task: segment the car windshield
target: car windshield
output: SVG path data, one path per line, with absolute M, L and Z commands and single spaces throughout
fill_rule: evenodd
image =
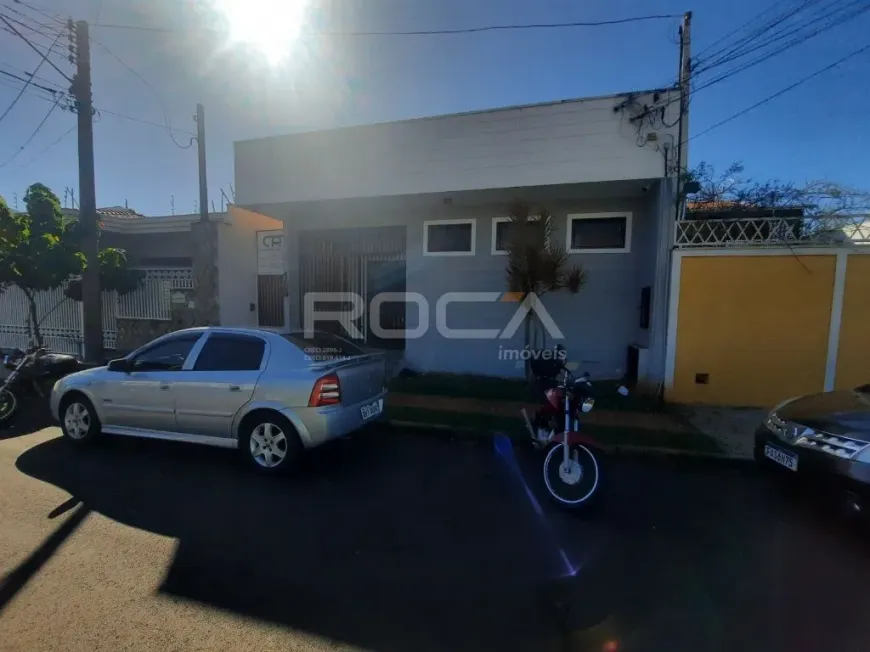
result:
M 315 362 L 330 361 L 362 355 L 364 351 L 352 342 L 334 334 L 317 330 L 308 337 L 301 332 L 284 335 L 285 338 L 306 354 L 309 360 Z

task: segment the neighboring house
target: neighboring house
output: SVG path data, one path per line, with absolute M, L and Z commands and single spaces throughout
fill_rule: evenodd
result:
M 404 348 L 405 363 L 413 369 L 509 376 L 522 375 L 523 365 L 513 352 L 523 349 L 523 328 L 507 339 L 449 338 L 436 329 L 436 302 L 448 292 L 505 292 L 504 228 L 510 203 L 517 199 L 554 214 L 558 241 L 567 246 L 571 264 L 581 263 L 589 274 L 586 286 L 577 296 L 562 292 L 544 296 L 543 304 L 563 333 L 569 356 L 596 377 L 618 377 L 629 371 L 654 384 L 663 380 L 667 281 L 675 205 L 667 170 L 676 168 L 675 145 L 678 141 L 676 91 L 661 90 L 498 109 L 249 140 L 235 143 L 236 199 L 240 206 L 283 221 L 287 240 L 285 263 L 290 297 L 290 326 L 302 327 L 304 298 L 308 292 L 357 292 L 365 298 L 365 308 L 353 324 L 369 346 Z M 516 302 L 451 303 L 445 324 L 452 329 L 485 328 L 502 332 L 518 309 Z M 372 326 L 370 300 L 385 292 L 409 292 L 419 296 L 409 304 L 386 302 L 381 312 L 381 325 L 405 331 L 400 340 L 383 339 Z M 420 297 L 430 306 L 421 316 Z
M 102 314 L 105 347 L 109 350 L 128 351 L 163 333 L 198 323 L 194 294 L 195 234 L 191 229 L 199 220 L 199 215 L 144 216 L 124 207 L 97 210 L 102 227 L 101 246 L 123 248 L 127 253 L 129 265 L 144 272 L 143 285 L 131 294 L 120 297 L 104 292 Z M 280 222 L 230 205 L 228 212 L 212 214 L 210 220 L 218 224 L 218 298 L 221 323 L 225 325 L 285 328 L 286 302 L 282 273 L 275 276 L 274 254 L 269 249 L 280 249 L 283 240 Z M 40 326 L 47 345 L 54 350 L 81 353 L 82 327 L 81 304 L 65 298 L 61 289 L 37 295 Z M 0 297 L 0 348 L 24 348 L 29 340 L 26 301 L 19 289 L 10 286 Z M 66 215 L 77 216 L 76 210 L 62 209 Z

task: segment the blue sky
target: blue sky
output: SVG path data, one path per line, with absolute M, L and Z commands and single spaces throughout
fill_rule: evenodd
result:
M 477 33 L 465 35 L 366 37 L 305 37 L 287 67 L 271 71 L 259 58 L 192 28 L 206 20 L 200 0 L 103 0 L 99 22 L 179 28 L 174 34 L 95 27 L 91 35 L 148 80 L 164 99 L 95 44 L 93 55 L 94 105 L 104 110 L 95 125 L 97 199 L 100 206 L 125 204 L 147 214 L 168 214 L 173 194 L 177 213 L 193 212 L 197 193 L 196 150 L 176 148 L 165 129 L 120 118 L 108 111 L 163 124 L 164 104 L 180 142 L 187 143 L 197 101 L 206 106 L 209 195 L 219 206 L 221 186 L 228 191 L 233 178 L 232 142 L 236 140 L 334 125 L 373 122 L 658 87 L 674 82 L 677 66 L 677 18 L 607 27 Z M 743 161 L 752 177 L 796 180 L 826 178 L 865 188 L 870 186 L 870 123 L 863 114 L 870 101 L 870 50 L 757 110 L 690 142 L 691 164 L 704 160 L 724 169 L 732 161 Z M 587 21 L 693 10 L 693 50 L 699 52 L 769 6 L 798 6 L 800 0 L 697 0 L 693 7 L 682 0 L 641 1 L 509 0 L 311 0 L 325 5 L 317 15 L 322 29 L 357 31 L 460 28 L 491 24 Z M 691 133 L 696 133 L 870 42 L 869 11 L 851 24 L 841 26 L 724 82 L 696 94 L 691 105 Z M 76 139 L 74 132 L 41 156 L 33 158 L 74 125 L 75 115 L 55 110 L 33 141 L 0 171 L 0 192 L 10 203 L 35 181 L 44 182 L 62 197 L 65 186 L 78 188 Z M 0 165 L 14 155 L 46 113 L 51 103 L 28 93 L 0 124 Z M 0 31 L 0 71 L 31 72 L 40 58 L 12 35 Z M 32 0 L 38 6 L 94 22 L 100 0 Z M 0 114 L 17 92 L 0 84 Z M 65 87 L 58 73 L 44 64 L 38 75 Z M 62 70 L 72 72 L 70 64 L 58 63 Z

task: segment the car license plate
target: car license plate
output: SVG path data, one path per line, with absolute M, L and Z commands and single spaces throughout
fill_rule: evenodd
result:
M 793 471 L 797 471 L 798 465 L 798 456 L 794 454 L 784 451 L 769 445 L 765 445 L 764 450 L 764 456 Z
M 379 399 L 379 400 L 367 405 L 361 407 L 361 415 L 364 420 L 368 420 L 376 416 L 380 415 L 383 409 L 383 399 Z

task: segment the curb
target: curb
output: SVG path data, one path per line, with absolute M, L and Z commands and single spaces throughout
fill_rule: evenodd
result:
M 707 452 L 681 449 L 627 445 L 605 447 L 607 454 L 623 456 L 642 456 L 676 458 L 726 463 L 749 464 L 754 462 L 753 458 L 723 453 Z M 483 437 L 489 437 L 501 433 L 491 432 L 483 435 L 480 430 L 473 428 L 421 422 L 388 419 L 386 423 L 391 426 L 412 428 L 426 432 L 433 435 L 440 435 L 447 439 L 479 439 Z

